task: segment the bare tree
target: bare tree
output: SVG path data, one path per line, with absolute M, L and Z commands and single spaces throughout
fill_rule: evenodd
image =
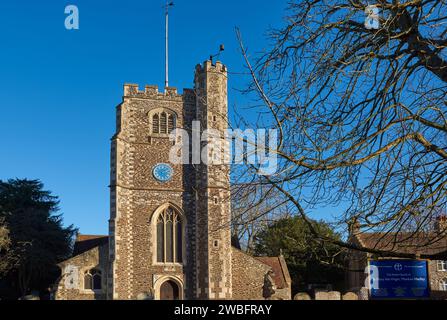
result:
M 232 188 L 232 221 L 232 235 L 233 241 L 237 241 L 237 246 L 249 253 L 253 253 L 256 237 L 259 233 L 264 231 L 270 225 L 275 221 L 285 218 L 290 217 L 289 201 L 274 187 L 266 185 L 261 185 L 254 183 L 241 183 L 235 184 Z
M 271 32 L 272 46 L 268 51 L 252 60 L 238 31 L 241 48 L 252 80 L 246 94 L 254 94 L 268 114 L 263 121 L 280 132 L 280 144 L 276 152 L 280 160 L 280 168 L 276 175 L 259 177 L 259 183 L 274 186 L 295 206 L 297 213 L 307 220 L 315 235 L 323 241 L 333 241 L 312 228 L 307 209 L 331 204 L 344 208 L 337 217 L 338 226 L 357 224 L 365 231 L 379 231 L 387 234 L 426 235 L 420 247 L 427 246 L 446 236 L 446 231 L 436 233 L 430 232 L 435 216 L 446 209 L 447 195 L 447 38 L 447 2 L 442 0 L 378 1 L 376 5 L 380 10 L 380 25 L 378 29 L 369 29 L 365 27 L 367 1 L 345 0 L 296 0 L 290 3 L 285 27 Z M 403 256 L 399 253 L 376 250 L 378 254 Z M 348 242 L 338 241 L 339 246 L 352 247 Z

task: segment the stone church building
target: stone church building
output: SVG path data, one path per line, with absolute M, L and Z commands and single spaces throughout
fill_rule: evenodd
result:
M 223 64 L 207 61 L 195 68 L 194 89 L 185 89 L 180 95 L 175 88 L 166 88 L 162 94 L 156 86 L 148 86 L 143 90 L 132 84 L 125 85 L 122 103 L 117 107 L 116 132 L 111 141 L 110 215 L 108 236 L 78 236 L 72 258 L 60 263 L 61 275 L 55 290 L 55 299 L 68 299 L 128 300 L 143 299 L 291 299 L 291 280 L 283 257 L 252 257 L 231 246 L 230 174 L 228 165 L 182 164 L 172 164 L 169 160 L 170 149 L 179 141 L 171 141 L 168 134 L 177 128 L 183 128 L 194 137 L 193 121 L 200 121 L 200 130 L 215 129 L 223 135 L 228 124 L 227 69 Z

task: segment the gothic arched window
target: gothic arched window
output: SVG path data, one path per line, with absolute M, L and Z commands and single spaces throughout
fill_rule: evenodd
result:
M 93 269 L 86 271 L 84 275 L 84 289 L 87 290 L 101 290 L 102 288 L 102 274 L 100 270 L 96 269 Z
M 167 111 L 156 111 L 152 113 L 151 117 L 152 131 L 151 129 L 152 134 L 160 134 L 165 135 L 169 134 L 175 129 L 176 123 L 176 117 L 174 113 Z
M 183 263 L 183 224 L 181 214 L 174 209 L 170 207 L 162 211 L 159 215 L 156 222 L 157 238 L 157 263 Z

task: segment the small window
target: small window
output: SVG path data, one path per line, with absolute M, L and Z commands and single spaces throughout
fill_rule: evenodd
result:
M 216 204 L 217 206 L 218 202 L 218 198 L 216 197 L 214 197 L 214 204 Z
M 217 248 L 219 247 L 219 242 L 220 241 L 216 240 L 214 242 L 214 247 Z
M 217 117 L 215 116 L 213 116 L 213 121 L 216 122 L 217 121 Z
M 447 271 L 447 261 L 443 260 L 439 260 L 437 263 L 437 270 L 440 271 Z
M 87 290 L 101 290 L 102 288 L 102 275 L 100 270 L 96 269 L 92 269 L 90 270 L 85 272 L 84 277 L 84 289 Z
M 440 291 L 447 291 L 447 279 L 444 279 L 440 281 Z

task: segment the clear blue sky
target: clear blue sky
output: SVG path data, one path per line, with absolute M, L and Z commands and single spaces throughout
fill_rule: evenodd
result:
M 110 141 L 115 129 L 115 107 L 121 100 L 123 83 L 157 84 L 162 88 L 164 77 L 164 17 L 162 11 L 163 0 L 144 0 L 110 1 L 101 0 L 39 1 L 0 1 L 0 134 L 1 140 L 0 179 L 17 178 L 40 179 L 48 189 L 60 197 L 65 224 L 75 224 L 83 234 L 107 234 L 107 223 L 109 216 L 109 155 Z M 250 51 L 261 51 L 267 44 L 265 33 L 270 26 L 280 26 L 287 1 L 255 0 L 229 0 L 225 1 L 199 0 L 177 0 L 171 15 L 171 62 L 170 85 L 180 88 L 191 87 L 195 65 L 203 61 L 223 43 L 227 48 L 221 59 L 232 72 L 242 72 L 242 62 L 234 30 L 236 26 L 240 27 Z M 70 4 L 77 5 L 80 11 L 80 31 L 69 31 L 64 28 L 65 6 Z M 230 93 L 230 105 L 244 106 L 244 100 L 235 89 L 244 87 L 244 78 L 235 74 L 229 78 Z

